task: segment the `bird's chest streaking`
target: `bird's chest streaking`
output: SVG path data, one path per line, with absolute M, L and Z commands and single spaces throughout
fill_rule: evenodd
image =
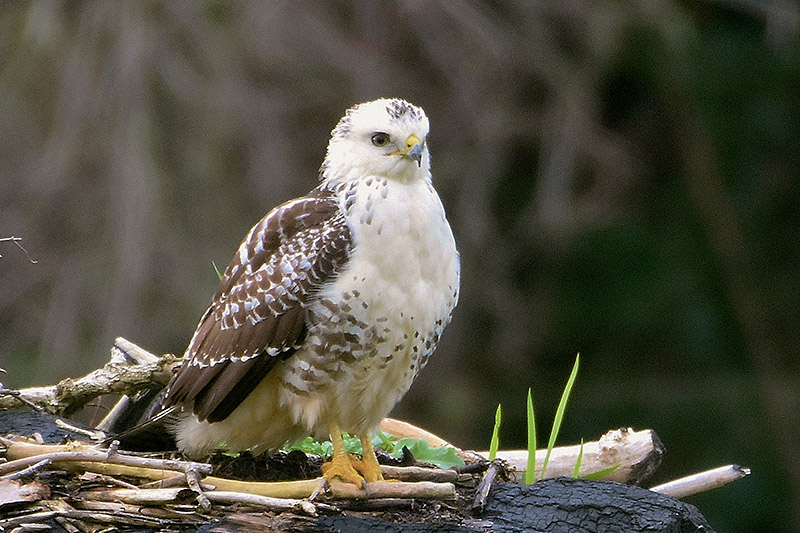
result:
M 306 347 L 289 360 L 285 368 L 281 403 L 290 408 L 293 418 L 311 431 L 323 427 L 329 417 L 336 416 L 345 431 L 356 433 L 372 430 L 405 393 L 433 351 L 457 301 L 459 285 L 459 260 L 452 234 L 439 198 L 430 184 L 422 180 L 404 182 L 381 178 L 367 178 L 338 186 L 336 191 L 352 235 L 353 249 L 349 262 L 332 283 L 323 288 L 309 310 L 309 335 Z

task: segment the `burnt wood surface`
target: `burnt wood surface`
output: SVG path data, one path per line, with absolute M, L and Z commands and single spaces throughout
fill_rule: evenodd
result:
M 568 478 L 558 478 L 539 482 L 533 485 L 499 484 L 492 488 L 485 512 L 469 518 L 453 516 L 449 510 L 442 516 L 429 504 L 418 509 L 414 512 L 399 510 L 379 518 L 370 516 L 366 513 L 347 513 L 314 518 L 294 516 L 263 517 L 232 515 L 202 527 L 198 531 L 206 533 L 234 532 L 248 529 L 267 528 L 292 532 L 344 532 L 363 533 L 376 531 L 397 532 L 445 532 L 464 533 L 487 532 L 513 533 L 532 532 L 560 533 L 653 532 L 665 533 L 714 532 L 695 506 L 641 488 L 614 482 L 590 481 Z

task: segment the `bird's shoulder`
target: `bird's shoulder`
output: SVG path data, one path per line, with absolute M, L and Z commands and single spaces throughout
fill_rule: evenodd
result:
M 287 201 L 270 210 L 261 220 L 254 225 L 243 240 L 221 279 L 214 300 L 223 299 L 228 295 L 235 293 L 255 281 L 282 277 L 283 271 L 274 272 L 274 267 L 299 260 L 298 265 L 293 265 L 293 271 L 314 266 L 311 262 L 317 254 L 327 255 L 331 253 L 342 256 L 348 252 L 350 233 L 337 198 L 332 191 L 318 186 L 307 195 Z M 263 272 L 273 272 L 270 276 L 264 277 Z M 324 272 L 315 273 L 324 276 Z

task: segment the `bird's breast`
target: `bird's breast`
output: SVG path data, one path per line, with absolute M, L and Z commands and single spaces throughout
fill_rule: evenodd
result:
M 316 389 L 324 392 L 326 409 L 335 409 L 344 429 L 357 430 L 374 427 L 405 393 L 433 351 L 458 299 L 459 281 L 459 261 L 452 233 L 437 194 L 428 182 L 402 183 L 376 178 L 361 181 L 340 192 L 343 209 L 350 228 L 353 247 L 349 259 L 334 281 L 321 290 L 309 310 L 311 321 L 308 348 L 294 357 L 292 382 L 297 389 Z M 303 416 L 308 416 L 307 404 Z
M 459 286 L 459 260 L 453 236 L 440 200 L 430 183 L 420 180 L 409 183 L 380 178 L 359 181 L 343 194 L 343 204 L 353 240 L 353 250 L 351 259 L 339 278 L 342 284 L 356 288 L 361 295 L 361 300 L 369 306 L 368 317 L 387 316 L 406 323 L 406 328 L 412 332 L 412 322 L 428 329 L 439 320 L 446 319 L 455 305 Z

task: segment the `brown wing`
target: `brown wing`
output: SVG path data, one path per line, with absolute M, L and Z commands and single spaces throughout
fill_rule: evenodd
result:
M 351 248 L 350 233 L 337 200 L 319 188 L 308 196 L 290 201 L 270 211 L 248 234 L 222 278 L 215 296 L 202 318 L 184 356 L 185 362 L 168 386 L 163 406 L 190 405 L 198 419 L 216 423 L 226 418 L 252 391 L 279 360 L 287 358 L 301 346 L 306 334 L 306 304 L 314 291 L 335 276 L 348 259 Z

